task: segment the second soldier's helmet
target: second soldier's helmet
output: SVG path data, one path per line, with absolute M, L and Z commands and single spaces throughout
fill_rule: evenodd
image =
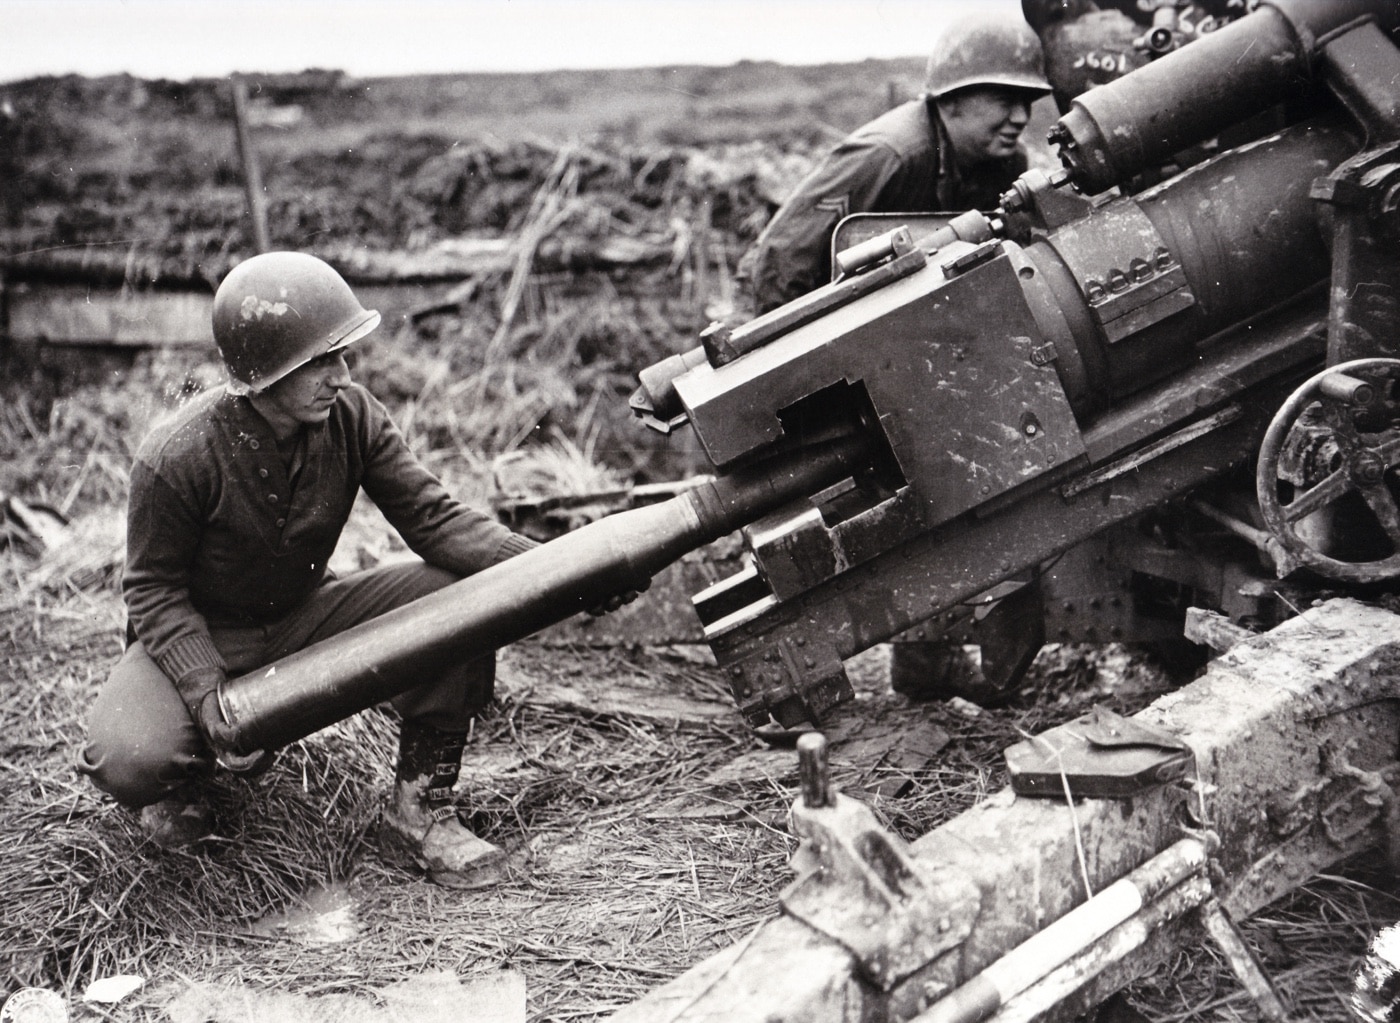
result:
M 270 252 L 247 259 L 228 273 L 216 291 L 212 313 L 214 339 L 230 377 L 230 390 L 242 394 L 262 390 L 318 356 L 344 348 L 372 332 L 380 324 L 380 313 L 364 309 L 338 271 L 317 257 L 297 252 Z
M 967 15 L 949 22 L 936 40 L 927 65 L 925 84 L 925 94 L 935 98 L 971 86 L 997 86 L 1023 89 L 1043 94 L 1052 91 L 1046 77 L 1043 50 L 1039 39 L 1029 24 L 1017 17 L 983 12 Z

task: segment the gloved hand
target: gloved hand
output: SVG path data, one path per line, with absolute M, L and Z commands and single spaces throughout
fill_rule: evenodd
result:
M 258 750 L 247 753 L 240 752 L 234 731 L 224 718 L 216 689 L 208 691 L 202 698 L 195 713 L 195 721 L 214 754 L 219 765 L 236 774 L 252 777 L 262 774 L 271 767 L 275 760 L 276 751 Z
M 639 595 L 650 587 L 651 580 L 649 578 L 639 589 L 623 591 L 608 597 L 588 609 L 588 613 L 595 618 L 612 612 L 634 601 Z

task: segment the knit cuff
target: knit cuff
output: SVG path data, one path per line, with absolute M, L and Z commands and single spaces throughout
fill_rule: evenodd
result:
M 196 672 L 213 669 L 222 674 L 227 671 L 227 664 L 207 634 L 196 634 L 182 637 L 174 641 L 155 658 L 162 671 L 179 687 L 186 677 Z
M 518 533 L 511 533 L 501 542 L 496 554 L 495 563 L 507 560 L 541 545 L 538 542 Z

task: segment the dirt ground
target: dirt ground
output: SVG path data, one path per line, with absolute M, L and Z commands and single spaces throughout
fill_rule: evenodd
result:
M 379 795 L 389 783 L 393 722 L 374 711 L 286 749 L 272 772 L 254 782 L 226 779 L 215 790 L 220 836 L 195 853 L 161 852 L 142 838 L 131 815 L 102 798 L 72 771 L 84 709 L 118 648 L 120 609 L 112 593 L 71 592 L 6 612 L 3 787 L 5 828 L 0 833 L 0 937 L 10 986 L 37 985 L 64 991 L 78 1020 L 377 1019 L 410 990 L 431 1004 L 461 999 L 459 986 L 517 977 L 532 1020 L 597 1020 L 744 935 L 774 912 L 794 845 L 785 817 L 795 793 L 795 755 L 757 743 L 733 709 L 704 650 L 687 646 L 645 650 L 562 648 L 527 641 L 502 653 L 498 704 L 479 724 L 464 761 L 462 798 L 478 831 L 512 853 L 509 877 L 489 891 L 451 892 L 378 860 L 374 835 Z M 991 713 L 944 704 L 913 705 L 888 692 L 884 649 L 878 648 L 852 662 L 861 712 L 945 732 L 949 745 L 916 771 L 835 757 L 835 783 L 866 801 L 895 831 L 911 839 L 1005 785 L 1000 749 L 1098 702 L 1130 712 L 1170 684 L 1158 667 L 1122 648 L 1046 648 L 1021 698 Z M 1392 881 L 1378 863 L 1364 862 L 1316 882 L 1249 921 L 1247 935 L 1300 1019 L 1344 1020 L 1352 968 L 1376 930 L 1400 915 Z M 1195 948 L 1130 990 L 1124 1004 L 1152 1020 L 1253 1020 L 1253 1006 L 1211 949 Z M 145 978 L 146 986 L 114 1007 L 99 1007 L 78 1000 L 92 981 L 126 974 Z M 599 691 L 622 696 L 626 707 L 599 713 Z

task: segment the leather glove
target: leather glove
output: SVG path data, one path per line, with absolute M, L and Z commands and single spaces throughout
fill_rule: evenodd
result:
M 216 692 L 226 679 L 224 668 L 210 665 L 193 669 L 175 681 L 176 688 L 185 704 L 192 719 L 198 724 L 198 710 L 207 693 Z
M 219 704 L 217 690 L 211 690 L 202 697 L 195 714 L 195 721 L 214 754 L 218 764 L 233 773 L 248 777 L 260 775 L 271 767 L 276 757 L 276 751 L 256 750 L 246 753 L 241 752 L 236 740 L 236 733 L 226 722 Z
M 651 579 L 649 579 L 638 589 L 623 591 L 608 597 L 588 609 L 588 614 L 594 617 L 598 617 L 613 612 L 637 599 L 640 593 L 650 588 Z

